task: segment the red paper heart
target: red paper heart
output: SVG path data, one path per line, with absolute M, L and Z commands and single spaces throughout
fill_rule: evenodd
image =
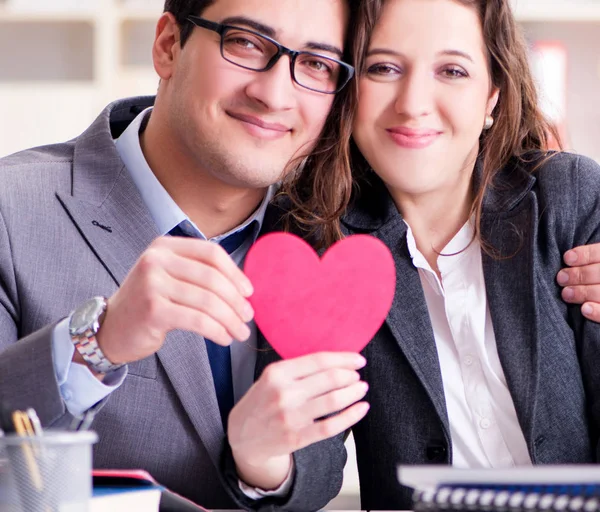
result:
M 384 321 L 392 304 L 395 288 L 395 265 L 390 251 L 379 239 L 366 235 L 354 235 L 334 244 L 320 260 L 315 251 L 301 239 L 288 233 L 271 233 L 258 240 L 247 255 L 244 270 L 256 290 L 250 299 L 255 312 L 255 320 L 262 333 L 281 357 L 290 358 L 321 351 L 361 351 L 375 334 Z

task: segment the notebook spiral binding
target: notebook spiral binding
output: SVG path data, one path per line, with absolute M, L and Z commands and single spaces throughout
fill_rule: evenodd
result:
M 600 496 L 580 495 L 530 491 L 460 487 L 455 486 L 449 487 L 443 486 L 432 490 L 416 490 L 413 495 L 413 510 L 417 512 L 444 511 L 499 512 L 530 512 L 534 511 L 569 512 L 600 512 Z

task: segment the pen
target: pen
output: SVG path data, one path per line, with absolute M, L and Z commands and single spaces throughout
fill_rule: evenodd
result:
M 94 409 L 88 409 L 82 416 L 78 416 L 74 418 L 70 425 L 69 429 L 77 431 L 86 430 L 90 427 L 92 423 L 96 413 Z
M 43 429 L 40 421 L 35 409 L 29 407 L 26 411 L 27 416 L 28 416 L 35 435 L 38 436 L 43 436 Z

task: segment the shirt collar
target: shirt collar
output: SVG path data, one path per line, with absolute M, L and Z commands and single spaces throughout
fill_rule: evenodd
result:
M 161 235 L 165 235 L 185 220 L 193 226 L 200 238 L 206 239 L 205 235 L 197 227 L 187 216 L 170 196 L 151 170 L 142 152 L 139 135 L 140 131 L 153 107 L 149 107 L 138 115 L 115 142 L 117 150 L 133 180 Z M 276 186 L 272 185 L 260 205 L 250 218 L 240 225 L 225 233 L 210 239 L 218 243 L 228 236 L 241 230 L 253 223 L 252 236 L 256 238 L 261 229 L 267 207 L 275 192 Z
M 442 250 L 438 259 L 438 266 L 441 270 L 442 267 L 447 268 L 456 264 L 462 260 L 464 256 L 471 254 L 474 251 L 480 251 L 480 244 L 478 240 L 473 238 L 474 233 L 474 229 L 472 221 L 467 221 Z M 416 243 L 411 227 L 404 219 L 403 221 L 407 227 L 407 244 L 410 256 L 415 266 L 419 268 L 424 268 L 432 271 L 430 266 L 423 254 L 418 249 Z

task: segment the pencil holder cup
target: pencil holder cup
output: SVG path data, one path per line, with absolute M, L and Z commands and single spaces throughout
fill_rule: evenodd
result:
M 24 437 L 9 435 L 0 438 L 0 512 L 82 512 L 87 511 L 92 492 L 92 445 L 99 439 L 94 432 L 87 431 L 73 432 L 47 430 L 42 436 Z

